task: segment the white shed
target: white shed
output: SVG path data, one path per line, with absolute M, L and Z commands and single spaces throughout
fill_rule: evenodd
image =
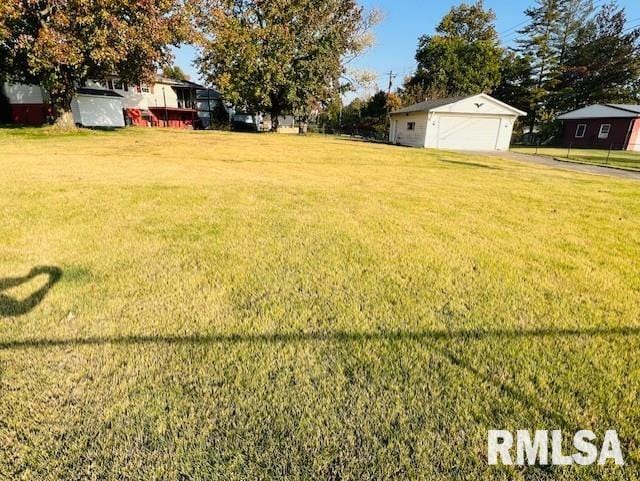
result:
M 509 150 L 514 123 L 519 116 L 526 116 L 526 113 L 497 100 L 485 94 L 434 100 L 430 100 L 395 111 L 391 113 L 390 143 L 415 147 L 458 150 L 503 151 Z
M 123 97 L 117 93 L 109 90 L 96 89 L 90 88 L 78 88 L 71 105 L 75 123 L 85 127 L 125 127 L 123 109 Z

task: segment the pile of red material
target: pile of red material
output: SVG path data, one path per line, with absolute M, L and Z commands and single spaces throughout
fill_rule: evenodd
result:
M 125 118 L 128 118 L 130 121 L 130 125 L 141 126 L 158 126 L 159 122 L 156 116 L 152 112 L 148 110 L 144 110 L 136 108 L 128 108 L 124 109 L 125 113 Z

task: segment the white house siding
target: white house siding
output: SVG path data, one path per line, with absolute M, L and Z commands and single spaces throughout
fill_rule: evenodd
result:
M 36 85 L 14 84 L 4 84 L 4 92 L 9 101 L 10 104 L 43 104 L 45 100 L 45 96 L 42 89 Z
M 157 83 L 148 87 L 149 92 L 138 92 L 137 86 L 128 86 L 127 90 L 121 89 L 107 89 L 104 84 L 93 81 L 88 81 L 87 87 L 107 90 L 111 90 L 119 94 L 123 97 L 122 102 L 124 108 L 134 108 L 146 110 L 152 107 L 157 107 L 178 108 L 178 100 L 176 91 L 168 84 Z
M 111 90 L 121 95 L 123 108 L 135 108 L 146 110 L 150 107 L 159 107 L 178 108 L 178 98 L 175 89 L 170 85 L 161 83 L 157 83 L 149 86 L 149 92 L 138 92 L 137 86 L 128 86 L 127 90 L 121 89 L 109 89 L 102 83 L 90 80 L 86 82 L 86 87 L 91 88 L 105 90 Z M 5 84 L 4 87 L 5 94 L 9 100 L 10 104 L 42 104 L 48 98 L 40 87 L 36 85 L 10 84 Z
M 150 87 L 150 92 L 143 94 L 149 108 L 150 107 L 157 107 L 178 108 L 178 99 L 176 91 L 169 85 L 158 83 Z M 166 98 L 166 104 L 164 103 Z
M 391 116 L 392 126 L 392 135 L 393 133 L 392 143 L 409 146 L 418 147 L 425 147 L 425 140 L 427 129 L 427 113 L 413 113 L 411 114 L 400 114 Z M 411 122 L 415 123 L 415 129 L 410 131 L 408 127 Z
M 102 83 L 90 80 L 86 82 L 86 86 L 89 88 L 104 90 L 110 90 L 117 93 L 122 96 L 122 102 L 123 108 L 136 108 L 145 110 L 148 108 L 143 94 L 138 92 L 135 86 L 128 86 L 127 90 L 121 89 L 109 89 Z

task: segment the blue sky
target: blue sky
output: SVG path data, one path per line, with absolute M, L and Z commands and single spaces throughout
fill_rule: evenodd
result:
M 453 6 L 463 2 L 447 0 L 362 0 L 362 4 L 368 8 L 377 7 L 385 13 L 384 20 L 375 30 L 377 40 L 375 47 L 355 62 L 354 67 L 375 71 L 378 75 L 379 86 L 386 89 L 388 78 L 383 73 L 392 70 L 400 75 L 395 82 L 396 87 L 405 76 L 411 73 L 415 65 L 414 57 L 418 39 L 423 34 L 432 33 L 442 17 Z M 496 27 L 505 43 L 513 42 L 516 36 L 516 26 L 525 22 L 524 10 L 533 3 L 533 0 L 485 0 L 485 5 L 497 12 Z M 195 80 L 199 80 L 199 76 L 192 64 L 196 51 L 190 47 L 184 47 L 176 51 L 176 63 L 180 66 Z M 618 4 L 626 8 L 630 25 L 640 24 L 640 0 L 621 0 Z M 596 5 L 604 4 L 606 0 L 595 0 Z

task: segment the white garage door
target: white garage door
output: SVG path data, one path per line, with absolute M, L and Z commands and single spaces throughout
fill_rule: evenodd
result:
M 438 148 L 445 149 L 478 150 L 495 150 L 500 130 L 501 119 L 492 117 L 468 116 L 464 115 L 439 115 Z
M 118 97 L 108 97 L 84 95 L 76 95 L 72 103 L 72 110 L 75 122 L 86 127 L 124 127 L 124 117 L 122 107 L 122 99 Z

